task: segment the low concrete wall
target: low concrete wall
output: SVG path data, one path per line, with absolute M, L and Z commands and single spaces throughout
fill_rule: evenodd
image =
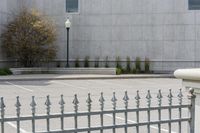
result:
M 25 74 L 94 74 L 111 75 L 116 75 L 116 69 L 114 68 L 11 68 L 10 70 L 12 71 L 14 75 Z
M 184 88 L 189 89 L 193 89 L 194 91 L 195 97 L 196 95 L 195 104 L 195 112 L 192 113 L 195 113 L 191 115 L 194 115 L 195 122 L 194 129 L 195 130 L 194 133 L 200 133 L 200 127 L 199 129 L 200 119 L 200 68 L 197 69 L 179 69 L 174 72 L 174 76 L 177 78 L 182 79 L 182 84 Z

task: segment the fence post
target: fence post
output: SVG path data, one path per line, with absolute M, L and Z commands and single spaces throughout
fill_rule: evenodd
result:
M 139 95 L 139 91 L 137 91 L 137 94 L 135 98 L 136 102 L 136 108 L 139 109 L 140 105 L 140 99 L 141 99 Z M 137 110 L 136 113 L 136 120 L 137 124 L 140 124 L 139 123 L 139 110 Z M 139 133 L 139 125 L 138 125 L 136 127 L 136 133 Z
M 158 103 L 159 110 L 158 108 L 158 120 L 161 121 L 161 113 L 162 99 L 163 97 L 161 91 L 160 89 L 157 95 Z M 159 123 L 158 126 L 158 133 L 161 133 L 161 123 Z
M 35 119 L 36 107 L 36 103 L 34 98 L 36 97 L 32 96 L 32 101 L 30 105 L 31 106 L 32 114 L 32 132 L 35 133 Z
M 179 103 L 180 106 L 182 105 L 183 98 L 182 89 L 180 89 L 180 91 L 178 95 L 177 95 Z M 182 125 L 181 120 L 178 125 L 179 125 L 179 133 L 182 133 Z M 182 108 L 180 107 L 179 110 L 179 119 L 183 118 L 182 117 Z
M 126 127 L 125 125 L 124 132 L 127 133 L 128 131 L 127 125 L 128 123 L 128 112 L 127 114 L 128 104 L 129 98 L 126 90 L 125 93 L 125 94 L 123 98 L 125 107 L 125 114 L 124 112 L 125 121 Z
M 17 100 L 15 105 L 16 107 L 17 123 L 17 133 L 20 133 L 20 115 L 21 111 L 20 113 L 21 109 L 21 104 L 19 100 L 19 96 L 16 97 Z
M 51 104 L 49 95 L 48 94 L 45 104 L 46 106 L 46 112 L 47 116 L 46 120 L 47 126 L 47 130 L 49 133 L 50 129 L 50 120 L 49 115 L 50 117 L 50 112 L 51 106 L 50 108 Z
M 64 113 L 64 112 L 65 105 L 64 107 L 65 103 L 63 96 L 64 95 L 61 95 L 61 99 L 59 103 L 60 104 L 61 116 L 60 120 L 61 122 L 61 129 L 63 132 L 64 128 L 64 115 L 63 117 Z
M 100 104 L 101 114 L 100 113 L 101 124 L 101 128 L 100 133 L 103 133 L 103 124 L 104 126 L 103 120 L 103 116 L 104 104 L 105 100 L 103 96 L 103 92 L 101 92 L 101 96 L 99 100 Z
M 177 78 L 182 79 L 182 83 L 183 87 L 187 89 L 192 88 L 192 94 L 190 90 L 189 97 L 187 98 L 191 98 L 191 102 L 192 104 L 191 109 L 192 113 L 191 117 L 192 117 L 191 123 L 190 123 L 193 129 L 194 130 L 190 133 L 200 133 L 200 127 L 199 129 L 200 119 L 200 70 L 199 68 L 196 68 L 192 69 L 179 69 L 174 72 L 174 76 Z
M 1 120 L 2 118 L 1 125 L 1 133 L 4 133 L 4 120 L 5 110 L 5 106 L 4 101 L 2 96 L 1 99 L 0 106 L 1 116 Z
M 113 96 L 111 100 L 112 101 L 113 109 L 113 117 L 112 115 L 113 119 L 113 127 L 114 125 L 113 129 L 113 133 L 116 133 L 115 124 L 116 126 L 116 113 L 115 112 L 117 103 L 117 99 L 115 95 L 115 92 L 113 92 Z
M 77 117 L 78 109 L 79 104 L 78 106 L 79 102 L 79 101 L 77 97 L 77 93 L 76 95 L 75 93 L 73 102 L 74 106 L 74 110 L 75 114 L 74 119 L 74 127 L 76 131 L 78 128 L 78 115 Z M 76 133 L 77 133 L 77 131 L 73 132 Z
M 192 88 L 189 89 L 188 99 L 192 100 L 191 101 L 191 107 L 189 108 L 189 112 L 190 114 L 189 113 L 191 120 L 189 122 L 189 133 L 195 133 L 195 100 L 196 96 L 194 94 L 194 89 Z
M 90 116 L 91 108 L 92 103 L 91 105 L 92 102 L 91 97 L 89 92 L 88 97 L 86 101 L 88 108 L 88 113 L 89 113 L 87 117 L 88 117 L 88 128 L 91 128 L 91 114 Z M 88 133 L 91 133 L 90 129 L 89 131 L 88 129 Z
M 147 115 L 148 124 L 147 127 L 147 133 L 150 133 L 150 121 L 151 121 L 150 117 L 150 113 L 151 101 L 152 97 L 150 91 L 149 89 L 146 97 L 147 101 L 147 108 L 148 106 Z
M 170 107 L 168 110 L 169 118 L 170 122 L 168 124 L 169 129 L 169 133 L 171 133 L 171 125 L 172 113 L 172 109 L 171 108 L 172 104 L 172 100 L 173 96 L 171 90 L 170 88 L 168 96 L 168 100 L 169 102 L 168 103 Z

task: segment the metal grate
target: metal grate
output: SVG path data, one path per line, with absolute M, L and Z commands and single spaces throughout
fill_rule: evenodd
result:
M 188 99 L 192 102 L 188 104 L 183 104 L 183 97 L 181 89 L 177 96 L 178 100 L 178 104 L 174 105 L 173 102 L 173 96 L 171 90 L 169 90 L 168 99 L 168 105 L 162 105 L 163 96 L 160 89 L 158 92 L 157 97 L 157 106 L 152 106 L 152 98 L 150 90 L 148 92 L 146 96 L 146 101 L 147 107 L 140 107 L 140 103 L 141 97 L 140 99 L 139 91 L 136 92 L 135 100 L 136 104 L 136 108 L 129 108 L 129 99 L 127 91 L 123 98 L 124 105 L 124 109 L 117 109 L 117 99 L 114 92 L 111 100 L 112 102 L 112 109 L 108 110 L 104 110 L 105 100 L 102 92 L 99 99 L 100 110 L 96 111 L 91 111 L 92 101 L 89 93 L 86 101 L 87 105 L 87 111 L 79 112 L 79 101 L 77 95 L 74 96 L 73 104 L 74 106 L 74 111 L 70 113 L 64 111 L 65 107 L 65 102 L 62 95 L 59 103 L 60 105 L 60 113 L 54 114 L 50 114 L 51 108 L 51 103 L 50 98 L 48 95 L 45 102 L 46 108 L 46 115 L 36 115 L 36 104 L 34 96 L 32 97 L 32 101 L 30 105 L 31 107 L 32 115 L 26 116 L 21 116 L 21 105 L 18 96 L 15 104 L 16 108 L 16 116 L 12 117 L 5 117 L 5 106 L 3 97 L 1 100 L 0 106 L 1 112 L 1 116 L 0 120 L 1 124 L 1 133 L 5 133 L 4 127 L 5 122 L 17 122 L 17 133 L 20 133 L 20 123 L 23 121 L 31 121 L 32 133 L 71 133 L 86 132 L 90 133 L 93 131 L 99 131 L 102 133 L 106 130 L 110 129 L 114 133 L 116 133 L 116 129 L 120 128 L 124 129 L 124 133 L 128 133 L 128 128 L 135 127 L 135 132 L 138 133 L 140 132 L 140 126 L 146 126 L 148 133 L 150 133 L 150 125 L 157 125 L 158 129 L 158 133 L 161 133 L 161 124 L 168 124 L 168 129 L 169 133 L 173 130 L 171 128 L 173 123 L 178 123 L 178 132 L 181 133 L 182 127 L 182 122 L 189 122 L 190 130 L 187 130 L 191 133 L 194 133 L 195 101 L 195 96 L 192 89 L 189 90 Z M 36 125 L 35 127 L 36 120 L 46 120 L 46 131 L 36 131 Z M 50 127 L 51 123 L 51 119 L 54 119 L 59 117 L 60 121 L 60 130 L 51 130 Z M 64 129 L 64 118 L 74 118 L 74 128 L 68 129 Z M 79 127 L 78 122 L 78 118 L 82 116 L 87 116 L 87 127 Z M 116 123 L 116 115 L 120 113 L 124 114 L 124 123 L 120 124 Z M 92 116 L 98 116 L 100 121 L 100 125 L 96 126 L 91 126 Z M 129 113 L 136 113 L 136 123 L 128 123 L 128 119 Z M 109 125 L 104 124 L 105 115 L 109 115 L 107 114 L 112 115 L 112 123 Z M 182 108 L 188 108 L 190 113 L 189 117 L 182 117 Z M 152 121 L 151 118 L 151 111 L 157 111 L 158 120 Z M 146 112 L 147 116 L 147 121 L 140 121 L 140 112 Z M 172 109 L 177 109 L 179 114 L 178 118 L 172 118 Z M 162 110 L 168 110 L 168 119 L 162 119 Z

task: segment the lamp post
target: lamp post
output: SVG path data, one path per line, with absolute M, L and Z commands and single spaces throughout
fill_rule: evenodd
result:
M 67 62 L 66 67 L 69 67 L 69 31 L 71 24 L 70 20 L 69 19 L 68 17 L 65 23 L 65 27 L 67 30 Z

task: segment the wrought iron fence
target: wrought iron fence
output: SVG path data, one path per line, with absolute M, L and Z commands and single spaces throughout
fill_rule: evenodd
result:
M 187 104 L 183 104 L 183 95 L 181 89 L 177 96 L 178 100 L 178 104 L 173 104 L 173 96 L 171 90 L 169 90 L 168 99 L 168 105 L 162 105 L 162 101 L 163 97 L 160 89 L 157 95 L 157 106 L 152 106 L 152 98 L 151 94 L 149 90 L 146 96 L 146 100 L 147 106 L 145 107 L 140 107 L 140 103 L 141 97 L 140 99 L 139 91 L 136 92 L 135 100 L 136 104 L 136 108 L 129 108 L 129 99 L 127 91 L 123 97 L 124 105 L 124 109 L 117 109 L 117 99 L 114 92 L 111 100 L 112 102 L 112 109 L 108 110 L 104 109 L 105 101 L 104 97 L 102 92 L 99 100 L 100 110 L 96 111 L 91 110 L 92 102 L 90 94 L 89 93 L 86 101 L 87 105 L 87 111 L 80 112 L 78 109 L 79 105 L 79 101 L 77 95 L 74 96 L 73 105 L 74 103 L 74 112 L 65 112 L 65 102 L 62 94 L 59 102 L 60 106 L 60 113 L 54 114 L 50 114 L 51 108 L 50 96 L 47 96 L 45 104 L 46 106 L 46 115 L 36 115 L 36 103 L 33 95 L 32 100 L 30 105 L 31 107 L 32 115 L 26 116 L 21 116 L 21 104 L 18 96 L 15 104 L 16 108 L 16 116 L 12 117 L 5 117 L 5 106 L 3 97 L 0 102 L 1 116 L 0 120 L 1 124 L 1 133 L 5 133 L 5 122 L 16 122 L 17 131 L 15 132 L 20 133 L 20 123 L 23 121 L 31 121 L 32 133 L 70 133 L 87 132 L 89 133 L 93 131 L 99 131 L 102 133 L 106 130 L 110 129 L 114 133 L 116 132 L 116 129 L 122 128 L 124 131 L 126 133 L 128 132 L 128 128 L 135 127 L 135 132 L 140 133 L 140 126 L 146 126 L 147 132 L 150 133 L 150 126 L 155 124 L 158 128 L 158 133 L 161 133 L 161 124 L 168 124 L 168 129 L 169 133 L 171 133 L 172 129 L 172 123 L 178 123 L 178 132 L 181 133 L 182 131 L 182 122 L 189 122 L 190 129 L 188 130 L 190 133 L 194 133 L 195 101 L 195 96 L 192 89 L 189 91 L 188 98 L 191 102 Z M 50 119 L 60 118 L 60 130 L 50 130 Z M 46 120 L 46 131 L 36 131 L 36 120 Z M 78 117 L 82 116 L 87 116 L 87 127 L 79 127 L 78 122 Z M 74 128 L 65 128 L 65 123 L 64 119 L 70 117 L 74 119 Z M 124 124 L 116 124 L 116 115 L 120 113 L 124 114 Z M 98 116 L 100 121 L 100 125 L 95 126 L 91 126 L 92 116 Z M 136 123 L 128 123 L 128 119 L 129 113 L 136 113 Z M 112 116 L 112 122 L 109 126 L 104 124 L 104 117 L 108 114 Z M 158 120 L 152 121 L 151 118 L 151 111 L 157 111 Z M 147 116 L 147 121 L 140 121 L 140 112 L 146 112 Z M 188 108 L 190 116 L 186 117 L 182 116 L 182 108 Z M 172 118 L 172 109 L 177 109 L 179 114 L 178 118 Z M 168 110 L 168 119 L 162 119 L 162 110 Z

